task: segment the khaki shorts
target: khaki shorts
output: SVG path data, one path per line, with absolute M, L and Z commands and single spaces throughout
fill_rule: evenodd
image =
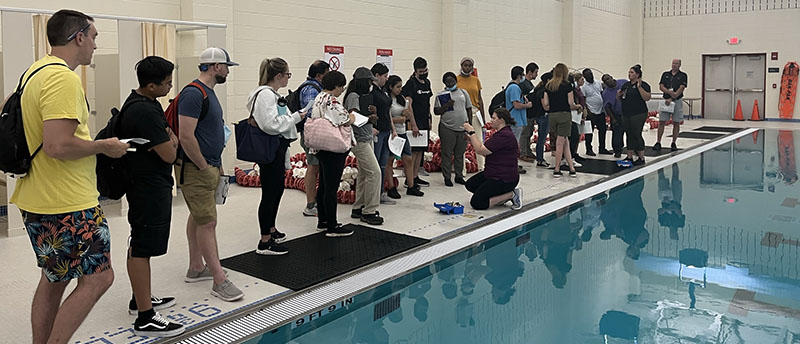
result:
M 211 166 L 203 170 L 199 170 L 195 164 L 189 161 L 185 163 L 183 174 L 183 183 L 180 182 L 181 176 L 181 165 L 175 165 L 175 174 L 191 216 L 198 225 L 204 225 L 216 221 L 217 217 L 215 194 L 219 181 L 219 167 Z M 183 163 L 179 159 L 178 164 Z
M 571 112 L 554 112 L 549 114 L 549 121 L 550 131 L 554 133 L 558 136 L 565 137 L 570 137 L 571 129 Z

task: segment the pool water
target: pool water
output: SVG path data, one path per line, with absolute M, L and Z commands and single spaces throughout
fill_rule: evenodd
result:
M 347 300 L 335 300 L 326 310 L 304 316 L 247 343 L 604 343 L 784 343 L 800 343 L 800 193 L 794 147 L 800 147 L 800 131 L 760 131 L 752 137 L 747 136 L 580 202 L 461 252 Z

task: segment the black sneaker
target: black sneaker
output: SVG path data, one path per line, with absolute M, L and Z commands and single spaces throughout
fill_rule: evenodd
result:
M 536 163 L 536 167 L 540 167 L 547 168 L 551 165 L 548 162 L 543 160 L 544 161 L 539 161 Z
M 282 232 L 281 232 L 276 229 L 276 230 L 270 233 L 271 237 L 276 243 L 280 243 L 286 240 L 286 234 Z
M 527 173 L 527 169 L 526 171 L 522 166 L 518 165 L 518 173 L 521 174 L 525 174 Z
M 429 187 L 430 185 L 430 183 L 418 177 L 417 176 L 414 180 L 415 185 L 418 185 L 424 187 Z
M 134 322 L 133 331 L 135 335 L 145 337 L 173 337 L 184 333 L 185 329 L 183 325 L 170 321 L 159 314 L 156 311 L 152 317 L 145 319 L 138 319 Z
M 555 178 L 561 178 L 563 175 L 564 174 L 560 171 L 554 171 L 553 176 Z
M 643 165 L 645 164 L 645 160 L 643 159 L 638 159 L 632 163 L 634 164 L 632 165 L 637 166 Z
M 677 144 L 673 142 L 671 145 L 671 151 L 673 152 L 678 151 L 678 149 L 676 145 Z
M 658 151 L 660 151 L 662 148 L 661 144 L 659 143 L 661 142 L 657 142 L 655 145 L 654 143 L 653 150 Z
M 384 223 L 384 219 L 377 214 L 364 214 L 360 217 L 360 221 L 372 225 L 381 225 Z
M 282 255 L 288 253 L 288 250 L 284 247 L 276 242 L 274 239 L 271 239 L 267 242 L 259 241 L 257 248 L 255 251 L 256 254 L 263 255 Z
M 444 184 L 449 187 L 453 187 L 453 182 L 449 179 L 444 179 Z
M 420 189 L 419 185 L 414 185 L 414 186 L 407 189 L 406 194 L 409 195 L 416 196 L 420 197 L 424 195 L 424 194 Z
M 577 175 L 576 171 L 570 171 L 569 174 L 570 177 L 575 178 L 577 177 Z
M 317 226 L 317 230 L 320 231 L 325 231 L 327 228 L 327 223 L 325 222 L 318 222 Z M 337 226 L 342 226 L 342 224 L 341 223 L 337 223 Z M 359 217 L 360 219 L 360 216 Z
M 605 155 L 609 155 L 613 154 L 612 152 L 606 149 L 600 149 L 598 152 L 598 154 Z
M 455 179 L 455 183 L 463 185 L 467 183 L 466 182 L 463 177 L 456 177 Z
M 587 156 L 596 156 L 596 155 L 593 150 L 589 149 L 591 150 L 587 150 L 586 153 Z
M 329 229 L 327 230 L 325 235 L 328 237 L 344 237 L 352 235 L 354 232 L 350 229 L 348 229 L 340 225 L 341 226 L 338 226 L 333 229 Z
M 352 209 L 350 217 L 356 219 L 357 219 L 361 218 L 362 214 L 362 209 L 364 208 L 359 208 L 357 209 Z
M 401 197 L 401 196 L 397 190 L 396 186 L 395 188 L 391 188 L 387 193 L 387 196 L 393 199 L 400 199 Z
M 168 296 L 166 297 L 161 297 L 151 296 L 151 303 L 154 310 L 157 311 L 165 309 L 173 306 L 176 304 L 175 297 Z M 135 299 L 136 298 L 132 298 L 129 303 L 129 315 L 137 315 L 138 313 L 137 305 Z
M 613 156 L 615 157 L 613 158 L 619 158 L 621 157 L 621 153 L 619 152 L 615 152 Z

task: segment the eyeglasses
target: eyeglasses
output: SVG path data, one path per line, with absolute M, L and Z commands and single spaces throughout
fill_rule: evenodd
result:
M 91 25 L 91 21 L 90 23 L 78 31 L 77 31 L 68 37 L 67 37 L 66 41 L 68 42 L 74 39 L 75 39 L 78 34 L 86 31 Z
M 282 73 L 286 75 L 288 79 L 291 79 L 292 75 L 292 73 L 290 72 L 286 72 L 288 73 Z

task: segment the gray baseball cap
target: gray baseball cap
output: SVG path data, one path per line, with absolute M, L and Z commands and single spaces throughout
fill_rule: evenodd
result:
M 374 81 L 378 80 L 377 79 L 370 70 L 365 67 L 358 67 L 355 71 L 353 75 L 354 80 L 355 79 L 369 79 Z

